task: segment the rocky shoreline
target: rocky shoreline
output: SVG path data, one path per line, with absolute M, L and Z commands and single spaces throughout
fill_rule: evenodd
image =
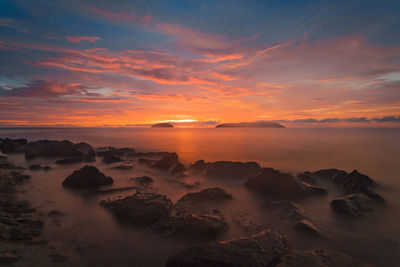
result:
M 331 201 L 330 207 L 337 215 L 344 218 L 361 217 L 387 206 L 385 199 L 375 191 L 380 186 L 369 177 L 355 170 L 351 173 L 335 169 L 327 169 L 314 172 L 306 172 L 294 175 L 269 168 L 264 168 L 255 162 L 232 162 L 228 161 L 208 162 L 200 160 L 187 166 L 181 163 L 177 154 L 168 152 L 137 152 L 131 148 L 120 148 L 106 147 L 95 149 L 83 142 L 75 144 L 69 141 L 55 141 L 43 140 L 32 142 L 22 139 L 0 139 L 0 151 L 5 154 L 24 153 L 26 161 L 40 157 L 54 159 L 55 164 L 68 164 L 83 163 L 88 164 L 67 176 L 62 185 L 70 190 L 77 190 L 86 194 L 106 194 L 117 191 L 132 190 L 136 192 L 124 198 L 102 200 L 100 204 L 112 214 L 120 222 L 131 227 L 142 228 L 165 237 L 198 243 L 170 257 L 165 266 L 346 266 L 370 266 L 369 264 L 337 251 L 317 249 L 313 250 L 294 250 L 284 235 L 265 224 L 259 224 L 242 214 L 233 220 L 249 234 L 238 239 L 216 242 L 216 238 L 224 234 L 231 227 L 218 206 L 233 200 L 235 196 L 221 188 L 213 187 L 186 194 L 174 203 L 165 195 L 152 191 L 153 178 L 145 176 L 130 179 L 137 185 L 129 187 L 104 190 L 100 187 L 113 184 L 113 178 L 106 175 L 90 164 L 100 157 L 102 163 L 123 171 L 128 171 L 135 167 L 130 159 L 134 159 L 139 164 L 155 171 L 166 173 L 183 186 L 189 186 L 179 179 L 194 174 L 210 179 L 226 179 L 235 180 L 243 184 L 243 190 L 249 190 L 260 196 L 265 200 L 260 206 L 284 223 L 288 224 L 296 231 L 312 238 L 319 238 L 338 243 L 343 242 L 354 237 L 349 233 L 331 228 L 318 222 L 305 213 L 296 202 L 305 199 L 317 199 L 326 195 L 328 190 L 321 184 L 328 183 L 336 187 L 343 195 Z M 12 164 L 5 157 L 0 160 L 0 173 L 1 215 L 0 219 L 2 249 L 0 259 L 0 264 L 17 264 L 14 266 L 30 266 L 25 263 L 33 262 L 33 266 L 52 266 L 52 264 L 72 264 L 68 257 L 52 250 L 41 237 L 45 217 L 31 207 L 29 202 L 18 200 L 18 185 L 31 177 L 23 174 L 23 169 Z M 51 170 L 49 166 L 31 165 L 30 170 L 40 169 Z M 48 217 L 62 215 L 57 211 L 53 211 Z

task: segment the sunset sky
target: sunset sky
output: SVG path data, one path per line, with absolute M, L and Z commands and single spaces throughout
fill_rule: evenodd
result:
M 182 126 L 210 127 L 222 122 L 265 121 L 277 121 L 289 125 L 400 126 L 400 1 L 355 1 L 160 1 L 146 0 L 124 1 L 82 1 L 66 0 L 38 1 L 0 0 L 0 126 L 144 126 L 158 122 L 170 121 Z

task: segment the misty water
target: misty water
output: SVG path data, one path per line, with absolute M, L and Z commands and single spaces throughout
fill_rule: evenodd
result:
M 311 217 L 320 223 L 329 226 L 337 237 L 334 241 L 317 239 L 295 233 L 293 229 L 261 208 L 260 203 L 264 200 L 243 186 L 244 180 L 213 179 L 190 175 L 180 180 L 190 184 L 198 182 L 198 186 L 189 189 L 181 185 L 177 179 L 165 173 L 153 170 L 137 163 L 135 159 L 126 159 L 134 165 L 134 170 L 123 170 L 111 169 L 112 165 L 104 165 L 98 157 L 94 165 L 107 175 L 114 179 L 114 184 L 107 188 L 116 188 L 135 185 L 128 178 L 146 175 L 154 178 L 153 191 L 168 196 L 174 203 L 187 192 L 195 192 L 208 187 L 219 186 L 234 196 L 234 200 L 217 207 L 228 220 L 230 230 L 217 240 L 227 240 L 245 235 L 242 229 L 235 224 L 233 217 L 239 213 L 248 213 L 253 220 L 261 224 L 271 225 L 285 234 L 294 247 L 301 249 L 316 248 L 336 249 L 359 259 L 381 266 L 395 266 L 399 264 L 400 220 L 400 129 L 386 128 L 379 129 L 311 128 L 307 129 L 295 128 L 278 129 L 266 128 L 255 129 L 219 128 L 191 129 L 187 128 L 159 129 L 92 129 L 4 129 L 0 130 L 0 137 L 25 138 L 31 141 L 40 139 L 67 140 L 74 142 L 86 142 L 94 146 L 130 147 L 140 152 L 155 151 L 176 152 L 185 165 L 200 159 L 207 161 L 229 160 L 234 161 L 256 161 L 263 167 L 269 167 L 294 174 L 328 168 L 338 168 L 349 172 L 355 169 L 371 177 L 383 187 L 378 192 L 388 201 L 388 207 L 357 219 L 345 218 L 331 211 L 329 202 L 339 194 L 337 190 L 329 185 L 323 185 L 330 193 L 325 197 L 308 199 L 299 203 Z M 194 243 L 163 237 L 145 229 L 122 225 L 109 212 L 99 205 L 102 199 L 122 197 L 133 194 L 135 190 L 103 195 L 88 195 L 62 188 L 62 183 L 65 178 L 85 164 L 55 165 L 55 159 L 37 159 L 26 162 L 23 155 L 9 155 L 11 160 L 24 167 L 34 164 L 49 165 L 54 169 L 47 171 L 27 171 L 33 178 L 22 187 L 21 198 L 29 200 L 44 214 L 55 209 L 67 214 L 57 223 L 47 220 L 44 236 L 52 246 L 62 249 L 66 254 L 75 255 L 82 258 L 82 263 L 92 266 L 163 266 L 168 257 Z

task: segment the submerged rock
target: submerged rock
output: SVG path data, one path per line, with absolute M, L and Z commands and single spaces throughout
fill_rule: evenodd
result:
M 200 173 L 204 172 L 205 168 L 206 168 L 206 164 L 204 160 L 199 160 L 193 163 L 189 166 L 189 170 L 193 172 L 202 172 Z
M 163 195 L 148 193 L 144 194 L 135 194 L 121 199 L 109 201 L 102 201 L 102 205 L 110 210 L 117 218 L 123 222 L 128 223 L 134 225 L 143 226 L 147 226 L 157 222 L 168 217 L 172 209 L 173 204 L 170 199 Z
M 177 214 L 191 214 L 210 210 L 210 207 L 216 204 L 221 203 L 228 200 L 231 200 L 233 197 L 224 190 L 220 188 L 214 187 L 216 188 L 207 188 L 195 193 L 188 193 L 178 200 L 175 205 L 175 209 Z
M 244 180 L 257 174 L 261 169 L 260 165 L 255 162 L 243 162 L 221 161 L 211 162 L 207 163 L 204 172 L 204 176 L 212 178 L 223 178 L 242 179 Z
M 119 165 L 111 167 L 111 169 L 126 170 L 132 170 L 133 168 L 133 166 L 132 165 L 122 164 L 120 165 Z
M 178 162 L 171 170 L 170 172 L 173 174 L 178 175 L 184 175 L 182 174 L 186 171 L 186 167 L 180 162 Z
M 380 206 L 365 193 L 358 193 L 356 194 L 351 194 L 341 198 L 334 199 L 331 203 L 331 208 L 335 211 L 339 213 L 354 217 L 358 217 L 362 216 L 366 212 L 370 212 L 376 210 Z
M 164 170 L 166 170 L 165 171 L 170 169 L 178 163 L 178 155 L 175 153 L 174 153 L 167 155 L 163 156 L 160 160 L 156 161 L 151 167 L 155 169 Z
M 228 229 L 228 224 L 226 220 L 222 214 L 217 210 L 213 210 L 210 212 L 206 212 L 195 214 L 176 216 L 170 217 L 152 225 L 151 228 L 153 231 L 169 236 L 182 239 L 191 240 L 206 240 L 214 238 Z
M 105 157 L 104 155 L 103 161 L 102 159 L 103 163 L 108 164 L 110 164 L 118 162 L 122 162 L 123 160 L 120 158 L 114 155 L 106 155 Z
M 86 165 L 79 170 L 74 171 L 71 175 L 66 178 L 63 183 L 63 186 L 67 187 L 76 188 L 85 188 L 96 187 L 104 185 L 108 185 L 113 183 L 113 178 L 106 176 L 95 167 Z

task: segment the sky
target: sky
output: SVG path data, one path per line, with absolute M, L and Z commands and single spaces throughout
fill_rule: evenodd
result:
M 400 0 L 297 1 L 293 0 L 260 1 L 224 0 L 216 1 L 194 0 L 183 1 L 143 0 L 128 1 L 24 0 L 0 0 L 0 126 L 145 126 L 160 122 L 170 122 L 183 127 L 212 127 L 221 122 L 274 121 L 289 125 L 324 126 L 400 126 Z

